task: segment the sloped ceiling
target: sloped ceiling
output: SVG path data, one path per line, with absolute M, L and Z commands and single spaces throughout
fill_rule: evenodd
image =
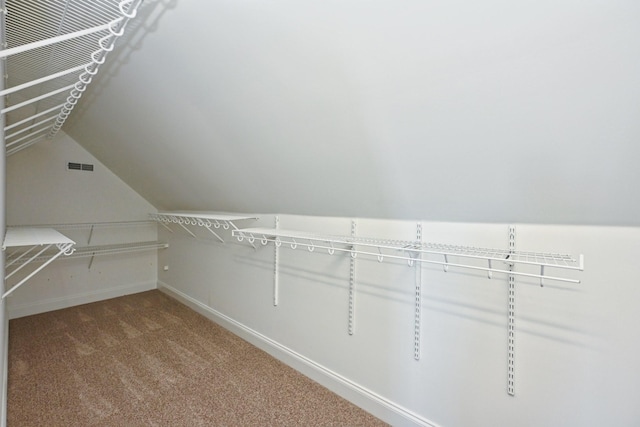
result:
M 64 127 L 65 131 L 159 209 L 204 210 L 455 221 L 581 224 L 640 225 L 640 24 L 640 1 L 448 1 L 292 1 L 177 0 L 145 2 L 139 22 L 121 42 Z

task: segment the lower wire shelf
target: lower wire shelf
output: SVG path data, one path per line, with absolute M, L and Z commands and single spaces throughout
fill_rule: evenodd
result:
M 151 250 L 164 249 L 168 247 L 168 243 L 156 241 L 147 241 L 145 242 L 140 242 L 121 244 L 105 245 L 101 245 L 81 247 L 76 247 L 74 252 L 66 257 L 65 259 L 84 257 L 91 257 L 103 255 L 127 253 Z M 41 262 L 49 258 L 45 256 L 33 258 L 32 262 Z M 18 260 L 16 264 L 21 263 Z
M 2 243 L 2 250 L 5 251 L 10 248 L 18 248 L 7 256 L 5 267 L 5 281 L 33 262 L 41 262 L 42 264 L 36 268 L 2 294 L 2 299 L 4 299 L 34 276 L 36 274 L 62 255 L 68 256 L 73 253 L 75 242 L 64 235 L 53 229 L 47 228 L 17 227 L 8 227 Z M 35 255 L 31 255 L 31 252 L 36 250 L 36 248 L 42 248 Z

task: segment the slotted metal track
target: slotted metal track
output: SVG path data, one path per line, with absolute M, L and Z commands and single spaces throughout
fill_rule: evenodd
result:
M 5 116 L 4 139 L 8 156 L 40 141 L 52 138 L 58 132 L 109 53 L 114 49 L 116 41 L 123 33 L 129 20 L 134 18 L 142 0 L 49 0 L 45 1 L 1 0 L 4 29 L 0 57 L 4 62 L 4 86 L 0 93 L 4 98 L 1 113 Z

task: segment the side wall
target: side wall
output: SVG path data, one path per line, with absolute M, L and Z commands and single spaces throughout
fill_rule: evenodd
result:
M 278 277 L 278 306 L 274 305 L 274 247 L 257 244 L 257 250 L 223 232 L 227 244 L 217 243 L 205 230 L 195 239 L 176 228 L 174 234 L 160 229 L 161 239 L 170 241 L 170 248 L 158 254 L 160 288 L 393 425 L 480 426 L 564 426 L 635 425 L 640 419 L 636 398 L 640 391 L 640 369 L 635 360 L 640 348 L 636 308 L 640 290 L 634 280 L 640 276 L 640 266 L 632 256 L 640 252 L 640 228 L 516 225 L 516 250 L 585 254 L 585 272 L 568 272 L 583 282 L 578 285 L 547 281 L 543 287 L 534 279 L 516 279 L 515 396 L 507 395 L 507 344 L 508 280 L 505 275 L 450 269 L 447 273 L 439 266 L 424 265 L 421 269 L 422 284 L 419 361 L 414 358 L 416 268 L 403 261 L 376 261 L 359 255 L 355 264 L 354 334 L 348 334 L 350 255 L 282 246 L 279 250 Z M 509 224 L 422 223 L 424 241 L 508 249 Z M 416 222 L 357 219 L 357 236 L 410 240 L 416 239 Z M 349 236 L 352 219 L 291 216 L 280 216 L 280 227 Z M 273 216 L 263 216 L 259 221 L 239 226 L 274 226 Z
M 66 134 L 60 132 L 52 142 L 42 142 L 7 159 L 7 225 L 22 225 L 85 223 L 139 221 L 148 219 L 148 214 L 157 210 L 136 193 Z M 88 258 L 58 259 L 31 279 L 9 297 L 8 308 L 10 318 L 18 317 L 154 288 L 157 283 L 157 256 L 155 251 L 124 254 L 98 256 L 92 261 Z M 75 241 L 78 246 L 88 246 L 91 232 L 91 246 L 95 245 L 157 240 L 157 227 L 153 224 L 147 226 L 108 228 L 59 230 Z M 67 162 L 89 163 L 94 165 L 94 171 L 70 171 L 66 169 Z

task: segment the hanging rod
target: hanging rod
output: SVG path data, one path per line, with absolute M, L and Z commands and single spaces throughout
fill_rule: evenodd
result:
M 2 299 L 4 299 L 25 283 L 40 271 L 63 254 L 67 256 L 71 255 L 74 251 L 73 247 L 75 242 L 55 230 L 44 228 L 43 229 L 23 227 L 18 228 L 8 227 L 3 241 L 2 250 L 12 247 L 30 247 L 26 251 L 12 260 L 7 260 L 7 265 L 4 267 L 17 266 L 9 272 L 5 271 L 5 280 L 9 278 L 29 264 L 40 258 L 44 263 L 38 267 L 21 280 L 2 295 Z M 44 248 L 29 258 L 26 257 L 39 246 Z M 44 255 L 48 250 L 55 248 L 55 252 L 49 255 Z
M 381 263 L 385 258 L 391 259 L 406 260 L 411 267 L 416 262 L 441 265 L 446 273 L 451 267 L 485 271 L 490 279 L 493 273 L 511 274 L 539 279 L 542 286 L 544 280 L 550 280 L 573 283 L 581 283 L 576 279 L 547 275 L 544 268 L 582 271 L 584 267 L 584 256 L 580 255 L 578 261 L 569 255 L 552 253 L 530 252 L 511 252 L 507 250 L 396 240 L 387 240 L 346 236 L 322 235 L 308 232 L 262 228 L 233 229 L 232 235 L 240 241 L 247 240 L 251 245 L 258 239 L 263 246 L 271 242 L 280 247 L 283 243 L 295 250 L 298 246 L 305 247 L 311 252 L 317 249 L 327 250 L 330 255 L 336 251 L 347 252 L 354 258 L 358 255 L 374 257 Z M 514 271 L 509 270 L 509 265 L 521 265 L 539 269 L 539 274 Z M 487 266 L 468 263 L 463 260 L 474 260 Z M 506 268 L 496 267 L 501 262 Z M 452 262 L 450 258 L 454 258 L 459 262 Z

